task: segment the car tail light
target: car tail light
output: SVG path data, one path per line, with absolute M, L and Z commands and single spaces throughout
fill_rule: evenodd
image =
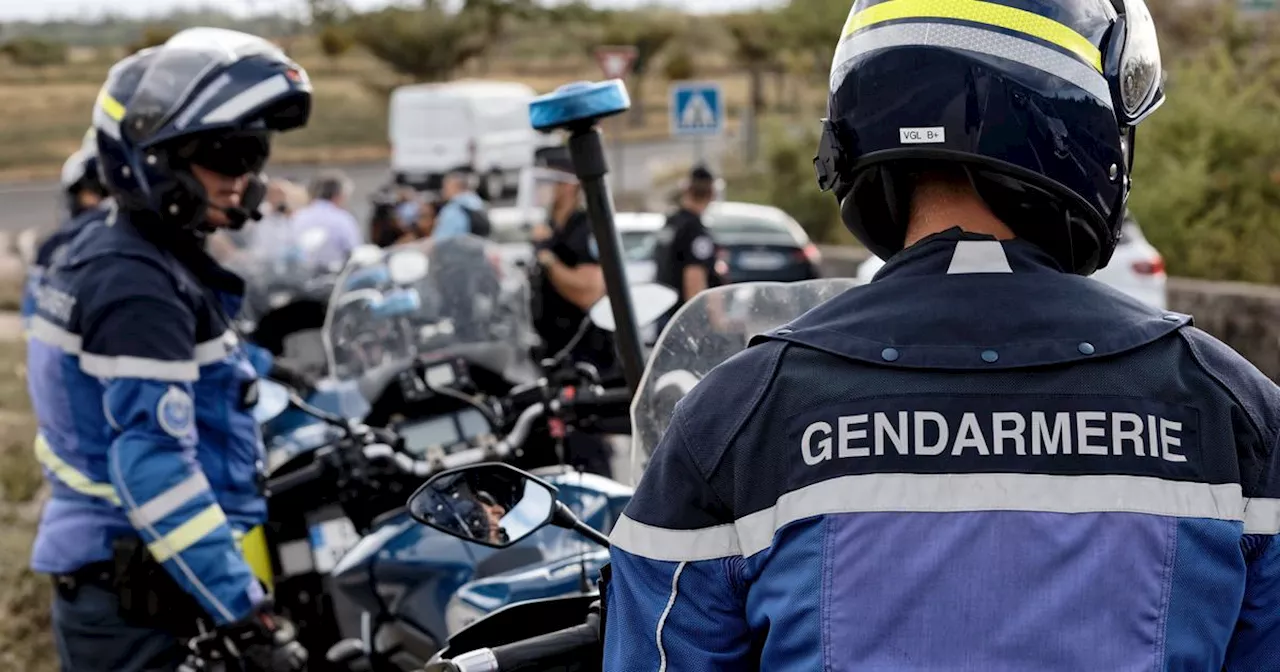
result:
M 814 265 L 819 265 L 821 262 L 821 254 L 818 247 L 814 244 L 810 243 L 797 253 L 798 260 L 807 261 Z
M 1165 264 L 1163 258 L 1157 254 L 1153 259 L 1134 262 L 1132 266 L 1134 272 L 1140 275 L 1156 275 L 1165 273 Z

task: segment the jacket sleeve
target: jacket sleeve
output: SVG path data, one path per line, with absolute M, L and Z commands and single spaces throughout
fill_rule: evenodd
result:
M 84 308 L 81 369 L 104 383 L 104 409 L 114 437 L 107 456 L 110 478 L 128 517 L 156 560 L 221 624 L 244 618 L 263 597 L 263 591 L 238 551 L 228 521 L 195 457 L 197 441 L 193 386 L 200 372 L 195 359 L 195 317 L 186 304 L 173 294 L 173 281 L 160 271 L 145 264 L 132 264 L 127 277 L 120 273 Z
M 698 422 L 697 404 L 682 403 L 653 455 L 636 492 L 611 535 L 612 578 L 608 587 L 604 669 L 610 672 L 755 670 L 751 655 L 751 635 L 745 612 L 744 566 L 730 512 L 713 493 L 688 449 L 684 422 Z
M 259 377 L 265 377 L 269 375 L 275 363 L 275 359 L 270 351 L 255 344 L 245 341 L 242 345 L 255 371 Z
M 470 225 L 469 218 L 461 205 L 456 203 L 450 203 L 440 210 L 431 238 L 438 239 L 468 234 Z
M 1245 596 L 1224 667 L 1225 672 L 1246 672 L 1266 670 L 1280 670 L 1280 446 L 1271 446 L 1269 470 L 1264 471 L 1262 483 L 1252 497 L 1246 499 L 1243 547 L 1247 564 Z

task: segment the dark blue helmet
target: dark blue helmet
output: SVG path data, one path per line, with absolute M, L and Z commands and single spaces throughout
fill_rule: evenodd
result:
M 873 252 L 884 259 L 903 248 L 915 174 L 943 167 L 963 169 L 991 210 L 1019 236 L 1044 248 L 1068 271 L 1086 275 L 1107 264 L 1117 244 L 1130 183 L 1136 125 L 1163 102 L 1161 63 L 1154 25 L 1143 0 L 855 0 L 832 65 L 828 114 L 815 164 L 821 188 L 835 190 L 846 226 Z
M 61 176 L 62 197 L 66 208 L 71 217 L 79 216 L 85 209 L 81 206 L 80 195 L 87 190 L 101 197 L 106 197 L 106 191 L 99 174 L 99 163 L 97 155 L 96 134 L 91 127 L 84 136 L 81 148 L 71 155 L 63 164 Z
M 311 86 L 307 73 L 270 42 L 255 36 L 223 29 L 197 28 L 179 32 L 164 44 L 127 57 L 112 68 L 98 98 L 93 118 L 103 179 L 123 210 L 152 214 L 168 227 L 201 228 L 208 205 L 204 189 L 191 172 L 192 164 L 227 176 L 257 175 L 269 156 L 271 133 L 305 126 L 311 108 Z M 253 179 L 237 212 L 228 212 L 234 222 L 243 223 L 261 200 L 261 183 Z

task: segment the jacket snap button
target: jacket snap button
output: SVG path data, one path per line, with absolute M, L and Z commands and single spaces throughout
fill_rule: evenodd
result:
M 896 361 L 899 357 L 899 351 L 893 348 L 886 348 L 882 351 L 881 356 L 883 360 L 891 362 Z
M 1164 320 L 1169 321 L 1178 321 L 1180 318 L 1180 316 L 1175 314 L 1165 314 L 1163 317 Z
M 993 350 L 986 350 L 981 353 L 981 357 L 984 361 L 988 363 L 992 363 L 996 362 L 1000 358 L 997 352 Z
M 1078 349 L 1081 354 L 1087 355 L 1091 355 L 1095 353 L 1095 348 L 1091 343 L 1083 342 L 1078 345 Z

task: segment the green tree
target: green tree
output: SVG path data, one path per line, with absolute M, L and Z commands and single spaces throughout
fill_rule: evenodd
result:
M 415 81 L 426 82 L 447 80 L 464 64 L 483 53 L 488 45 L 483 29 L 475 15 L 466 13 L 450 14 L 436 4 L 428 0 L 421 9 L 393 7 L 362 15 L 352 20 L 355 41 L 398 73 L 412 77 Z
M 727 199 L 770 204 L 782 209 L 795 218 L 815 242 L 823 243 L 841 241 L 842 227 L 839 216 L 839 208 L 833 195 L 819 191 L 815 178 L 813 160 L 818 144 L 820 128 L 816 123 L 805 126 L 786 124 L 774 120 L 762 124 L 762 163 L 752 164 L 739 160 L 730 160 L 726 167 Z
M 334 25 L 346 18 L 349 12 L 346 1 L 341 0 L 307 0 L 307 9 L 311 15 L 311 25 L 325 27 Z
M 684 15 L 665 11 L 643 10 L 639 11 L 621 11 L 605 14 L 593 40 L 588 40 L 588 51 L 593 53 L 596 47 L 607 45 L 630 45 L 636 47 L 636 57 L 632 64 L 631 80 L 629 85 L 631 96 L 635 104 L 630 115 L 631 126 L 639 127 L 644 125 L 644 111 L 643 84 L 655 57 L 678 35 L 682 21 L 688 19 Z
M 515 20 L 532 18 L 536 12 L 536 7 L 532 0 L 465 0 L 461 12 L 470 16 L 479 24 L 486 39 L 491 44 L 499 44 L 505 35 L 511 22 Z M 480 56 L 485 70 L 489 67 L 488 58 L 489 50 Z
M 350 30 L 341 24 L 333 23 L 322 26 L 318 35 L 318 40 L 321 50 L 330 60 L 335 61 L 348 51 L 354 45 L 355 41 Z
M 783 22 L 776 12 L 755 11 L 747 13 L 727 15 L 724 19 L 725 25 L 734 41 L 734 56 L 737 64 L 747 70 L 749 76 L 750 128 L 746 129 L 747 135 L 747 161 L 754 162 L 758 151 L 758 121 L 766 108 L 764 81 L 765 73 L 778 70 L 782 64 L 781 57 L 787 46 L 787 36 L 783 31 Z
M 1168 82 L 1168 102 L 1138 128 L 1133 188 L 1129 205 L 1149 238 L 1165 257 L 1172 275 L 1280 284 L 1280 178 L 1280 72 L 1262 73 L 1242 59 L 1256 59 L 1257 53 L 1232 54 L 1228 40 L 1204 51 L 1196 52 L 1177 62 Z
M 41 67 L 67 63 L 68 49 L 66 43 L 34 37 L 18 37 L 7 42 L 0 49 L 16 65 L 27 67 Z
M 779 23 L 786 28 L 793 49 L 808 56 L 812 63 L 813 72 L 825 78 L 828 73 L 850 9 L 849 0 L 793 0 L 778 12 Z
M 664 62 L 663 73 L 667 81 L 692 80 L 697 74 L 697 67 L 692 55 L 687 47 L 681 47 L 676 49 L 669 51 Z

